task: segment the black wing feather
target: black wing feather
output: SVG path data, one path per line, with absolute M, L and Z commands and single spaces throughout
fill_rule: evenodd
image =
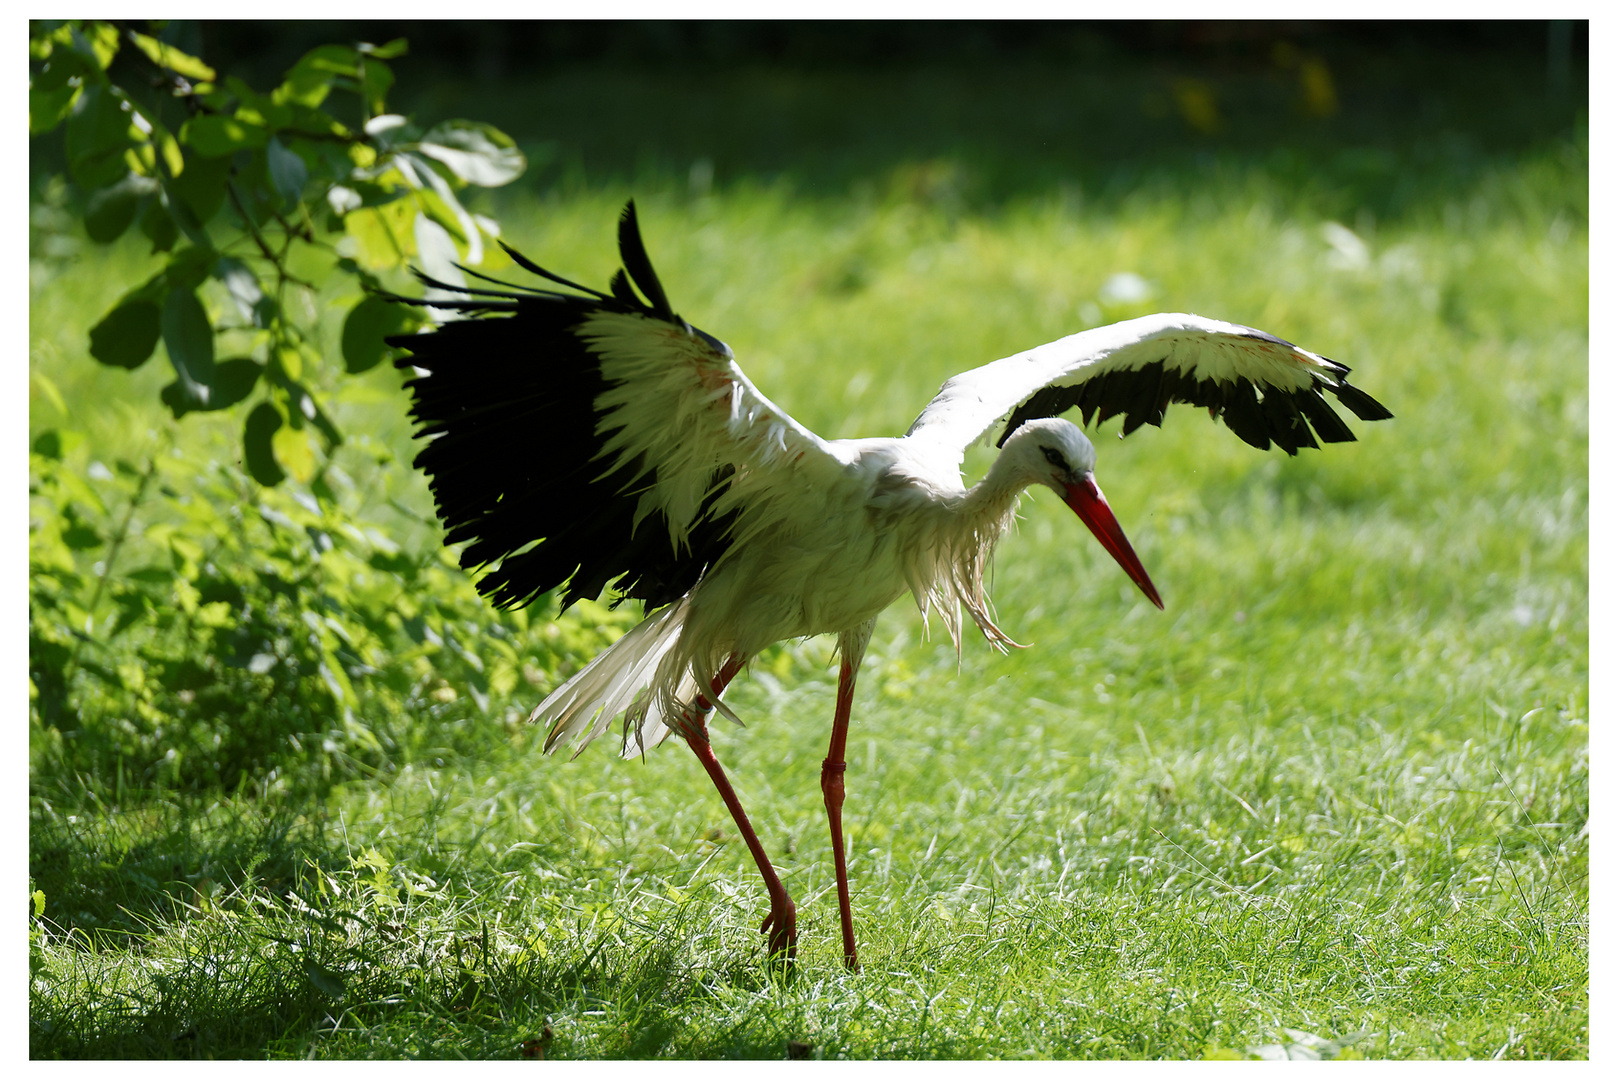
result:
M 632 308 L 640 306 L 641 302 L 631 287 L 628 277 L 623 269 L 618 269 L 609 282 L 612 296 L 626 306 Z
M 553 282 L 600 299 L 608 299 L 607 294 L 564 278 L 535 264 L 516 250 L 502 242 L 501 246 L 517 265 L 526 270 Z
M 1392 418 L 1392 413 L 1379 402 L 1358 388 L 1350 385 L 1341 380 L 1337 385 L 1328 387 L 1338 396 L 1339 400 L 1361 420 L 1374 421 Z
M 598 595 L 615 580 L 618 592 L 654 608 L 677 600 L 729 546 L 732 517 L 712 514 L 712 505 L 728 484 L 728 472 L 716 473 L 703 509 L 680 551 L 670 543 L 668 524 L 656 513 L 634 527 L 638 491 L 657 480 L 655 468 L 642 471 L 643 461 L 621 462 L 604 473 L 597 398 L 608 388 L 598 360 L 576 332 L 586 318 L 599 311 L 627 312 L 670 321 L 682 327 L 653 275 L 630 210 L 619 236 L 623 263 L 652 304 L 635 296 L 624 269 L 614 275 L 611 295 L 574 284 L 507 248 L 517 265 L 576 293 L 527 289 L 513 293 L 449 285 L 422 277 L 430 286 L 459 295 L 429 302 L 382 294 L 400 302 L 451 309 L 474 317 L 444 323 L 431 332 L 390 338 L 389 343 L 410 352 L 395 365 L 427 372 L 406 382 L 413 396 L 412 416 L 420 425 L 416 436 L 430 438 L 414 463 L 427 474 L 448 543 L 467 543 L 459 558 L 464 568 L 492 567 L 478 581 L 478 590 L 502 607 L 517 607 L 564 586 L 563 606 Z
M 1327 403 L 1319 389 L 1314 389 L 1308 392 L 1295 395 L 1295 400 L 1322 441 L 1334 443 L 1355 441 L 1355 435 L 1343 420 Z
M 640 234 L 635 206 L 632 198 L 626 205 L 620 217 L 618 235 L 621 257 L 629 276 L 641 291 L 658 317 L 673 322 L 676 318 L 651 263 Z
M 1169 404 L 1181 403 L 1210 408 L 1239 438 L 1260 449 L 1267 449 L 1272 442 L 1292 456 L 1300 447 L 1319 448 L 1319 442 L 1355 442 L 1355 434 L 1325 400 L 1322 390 L 1331 392 L 1362 421 L 1392 418 L 1390 410 L 1348 381 L 1349 367 L 1331 361 L 1315 386 L 1291 391 L 1256 384 L 1244 377 L 1228 382 L 1196 378 L 1192 373 L 1156 360 L 1136 367 L 1108 369 L 1072 386 L 1044 386 L 1012 411 L 996 444 L 1001 445 L 1023 422 L 1079 408 L 1084 426 L 1103 423 L 1115 416 L 1125 415 L 1122 434 L 1129 435 L 1145 424 L 1160 426 Z M 1273 344 L 1292 347 L 1282 339 L 1256 331 L 1250 335 Z
M 1228 427 L 1243 440 L 1260 450 L 1268 450 L 1270 443 L 1267 420 L 1260 408 L 1253 383 L 1244 377 L 1240 377 L 1226 396 L 1222 415 Z

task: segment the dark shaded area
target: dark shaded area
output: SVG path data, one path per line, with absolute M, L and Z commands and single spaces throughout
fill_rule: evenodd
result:
M 268 814 L 248 820 L 222 802 L 207 806 L 183 799 L 133 810 L 104 809 L 102 815 L 34 816 L 30 821 L 29 872 L 34 885 L 48 896 L 47 920 L 68 941 L 87 946 L 95 935 L 105 944 L 140 946 L 140 936 L 148 932 L 150 923 L 180 918 L 204 896 L 237 888 L 250 878 L 273 895 L 284 895 L 310 862 L 331 872 L 348 864 L 342 848 L 329 842 L 317 810 L 313 817 L 288 804 L 268 804 Z
M 1588 23 L 1562 22 L 431 22 L 399 21 L 169 23 L 163 35 L 268 88 L 310 47 L 332 41 L 409 39 L 389 105 L 426 123 L 458 115 L 493 123 L 519 140 L 531 163 L 518 187 L 533 191 L 610 187 L 629 194 L 688 187 L 695 195 L 749 182 L 784 183 L 803 198 L 895 197 L 989 211 L 1010 200 L 1059 194 L 1104 209 L 1139 193 L 1200 193 L 1219 178 L 1259 176 L 1292 211 L 1347 218 L 1364 211 L 1383 219 L 1443 207 L 1504 161 L 1546 155 L 1558 168 L 1585 169 L 1584 161 L 1557 158 L 1584 137 L 1588 103 Z M 1582 221 L 1585 208 L 1571 203 L 1558 209 Z
M 1011 61 L 1055 64 L 1179 60 L 1239 65 L 1267 59 L 1277 43 L 1288 42 L 1340 59 L 1349 54 L 1377 51 L 1516 56 L 1543 65 L 1556 32 L 1545 21 L 1090 21 L 649 21 L 531 20 L 524 21 L 334 20 L 291 22 L 216 21 L 175 25 L 176 40 L 204 50 L 215 62 L 240 63 L 267 77 L 284 69 L 310 48 L 328 41 L 409 39 L 413 57 L 444 69 L 439 75 L 470 72 L 479 80 L 536 74 L 579 63 L 650 65 L 675 73 L 764 64 L 802 69 L 847 69 L 981 61 Z M 1588 23 L 1567 23 L 1564 46 L 1582 69 L 1588 52 Z
M 598 23 L 355 24 L 356 37 L 408 36 L 414 53 L 400 65 L 394 104 L 427 119 L 465 114 L 489 121 L 514 135 L 530 154 L 529 188 L 616 185 L 635 190 L 672 183 L 698 190 L 754 180 L 787 181 L 801 197 L 890 196 L 984 210 L 1013 199 L 1061 191 L 1106 206 L 1144 190 L 1197 191 L 1221 172 L 1259 173 L 1299 210 L 1346 218 L 1364 209 L 1382 219 L 1439 204 L 1476 182 L 1499 159 L 1539 153 L 1573 135 L 1587 106 L 1587 25 L 1501 22 L 1062 23 Z M 221 44 L 228 53 L 241 26 L 220 24 Z M 261 34 L 255 56 L 269 60 L 269 43 Z

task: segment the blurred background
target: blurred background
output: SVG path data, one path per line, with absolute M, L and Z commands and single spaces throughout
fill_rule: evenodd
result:
M 530 158 L 522 188 L 684 181 L 696 189 L 785 180 L 799 197 L 844 198 L 885 182 L 909 185 L 914 194 L 977 209 L 1065 187 L 1092 199 L 1118 200 L 1152 183 L 1193 184 L 1211 168 L 1252 168 L 1318 213 L 1396 215 L 1444 201 L 1502 157 L 1545 151 L 1573 133 L 1587 104 L 1588 27 L 1584 22 L 824 22 L 417 22 L 406 21 L 172 23 L 163 37 L 258 85 L 270 86 L 310 47 L 333 41 L 408 39 L 409 59 L 397 65 L 394 106 L 422 117 L 475 115 L 515 136 Z M 33 147 L 34 172 L 59 171 L 60 161 L 44 147 Z

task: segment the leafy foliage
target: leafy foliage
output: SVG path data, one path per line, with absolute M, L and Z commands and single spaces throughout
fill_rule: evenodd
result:
M 355 484 L 342 469 L 330 465 L 308 490 L 270 490 L 257 485 L 239 468 L 215 461 L 198 466 L 160 450 L 141 465 L 119 460 L 113 470 L 95 462 L 80 476 L 61 455 L 71 436 L 55 430 L 39 438 L 31 455 L 30 660 L 37 774 L 100 778 L 114 796 L 127 789 L 323 789 L 335 780 L 392 770 L 431 748 L 455 718 L 486 715 L 491 691 L 505 696 L 524 678 L 549 681 L 606 642 L 587 622 L 556 638 L 523 633 L 532 618 L 555 614 L 548 607 L 497 616 L 437 544 L 411 555 L 354 514 Z M 596 608 L 606 628 L 626 621 Z M 472 735 L 462 749 L 488 741 Z
M 406 727 L 409 713 L 466 709 L 430 695 L 466 685 L 483 711 L 491 683 L 511 684 L 521 667 L 510 620 L 490 622 L 466 580 L 432 543 L 424 555 L 406 556 L 372 524 L 357 520 L 334 457 L 344 441 L 328 405 L 341 380 L 372 369 L 390 353 L 382 338 L 414 328 L 421 316 L 402 306 L 348 297 L 411 262 L 458 281 L 457 261 L 488 268 L 506 257 L 487 240 L 498 226 L 462 206 L 459 191 L 510 183 L 526 164 L 510 139 L 488 125 L 452 120 L 423 131 L 384 104 L 404 42 L 318 46 L 295 65 L 266 93 L 153 35 L 101 21 L 37 22 L 30 27 L 30 135 L 59 138 L 77 197 L 55 201 L 78 215 L 91 242 L 112 244 L 137 225 L 161 263 L 88 326 L 89 355 L 111 368 L 140 370 L 162 346 L 175 375 L 157 396 L 174 421 L 192 414 L 240 413 L 240 451 L 190 466 L 167 429 L 145 462 L 87 463 L 70 430 L 39 435 L 31 459 L 30 675 L 36 775 L 70 776 L 111 791 L 291 786 L 316 792 L 336 780 L 394 766 L 428 737 Z M 342 369 L 326 363 L 314 313 L 332 303 L 351 306 L 341 335 Z M 566 651 L 525 658 L 547 672 Z
M 251 477 L 269 487 L 292 475 L 304 481 L 343 438 L 314 389 L 321 349 L 297 316 L 289 293 L 340 272 L 359 286 L 376 285 L 376 274 L 414 260 L 443 281 L 463 281 L 457 262 L 491 269 L 506 257 L 486 240 L 499 232 L 493 220 L 468 212 L 456 193 L 466 188 L 503 186 L 521 175 L 526 162 L 509 137 L 487 124 L 450 120 L 424 131 L 384 107 L 394 77 L 386 61 L 404 55 L 405 42 L 318 46 L 295 64 L 279 85 L 264 93 L 151 35 L 101 21 L 31 25 L 30 135 L 61 131 L 69 173 L 83 193 L 84 230 L 95 243 L 110 244 L 136 224 L 167 264 L 129 291 L 90 329 L 90 354 L 104 364 L 133 370 L 147 363 L 161 341 L 177 377 L 160 395 L 174 417 L 235 407 L 253 397 L 242 433 Z M 384 336 L 413 328 L 419 315 L 362 300 L 342 336 L 345 370 L 362 373 L 385 356 Z M 227 331 L 245 354 L 218 362 L 215 341 Z M 205 303 L 209 284 L 227 303 Z

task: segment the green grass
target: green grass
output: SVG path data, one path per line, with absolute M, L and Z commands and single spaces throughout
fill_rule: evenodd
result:
M 574 762 L 540 757 L 539 734 L 511 721 L 545 690 L 523 682 L 428 734 L 442 745 L 312 802 L 237 794 L 124 793 L 35 773 L 29 872 L 48 902 L 29 1005 L 33 1056 L 511 1057 L 549 1025 L 548 1057 L 780 1057 L 797 1041 L 814 1057 L 1193 1057 L 1296 1041 L 1288 1029 L 1341 1039 L 1365 1057 L 1588 1057 L 1588 244 L 1578 143 L 1496 158 L 1450 201 L 1437 189 L 1395 219 L 1354 225 L 1361 249 L 1255 166 L 1097 208 L 1054 191 L 1015 194 L 984 208 L 931 198 L 925 185 L 806 197 L 789 182 L 744 179 L 702 197 L 667 179 L 635 189 L 650 250 L 678 311 L 728 342 L 763 391 L 825 436 L 898 433 L 948 374 L 1089 325 L 1150 310 L 1187 310 L 1260 326 L 1344 362 L 1398 418 L 1355 427 L 1362 441 L 1292 458 L 1257 453 L 1192 409 L 1122 441 L 1098 436 L 1098 477 L 1168 606 L 1155 612 L 1062 507 L 1035 496 L 1001 549 L 992 589 L 1005 629 L 1031 647 L 1002 657 L 970 639 L 959 659 L 902 603 L 881 618 L 856 701 L 845 812 L 863 973 L 842 971 L 831 861 L 817 782 L 836 686 L 826 640 L 785 645 L 762 656 L 728 698 L 749 728 L 716 727 L 718 750 L 800 907 L 800 965 L 794 979 L 770 974 L 756 927 L 767 908 L 745 848 L 694 758 L 676 743 L 626 763 L 598 745 Z M 30 424 L 87 431 L 82 457 L 141 453 L 161 372 L 105 372 L 84 356 L 83 333 L 142 257 L 125 247 L 38 280 L 31 294 L 31 370 L 56 385 L 71 415 L 59 417 L 36 379 Z M 579 180 L 498 203 L 506 237 L 550 267 L 599 285 L 612 268 L 611 224 L 627 185 Z M 393 374 L 380 371 L 344 391 L 338 422 L 405 457 L 408 431 Z M 420 482 L 347 447 L 344 467 L 423 509 Z M 1118 272 L 1139 273 L 1155 290 L 1144 308 L 1106 308 L 1100 286 Z M 191 417 L 179 437 L 195 455 L 229 453 L 230 423 L 210 429 Z M 437 537 L 375 508 L 418 547 Z

